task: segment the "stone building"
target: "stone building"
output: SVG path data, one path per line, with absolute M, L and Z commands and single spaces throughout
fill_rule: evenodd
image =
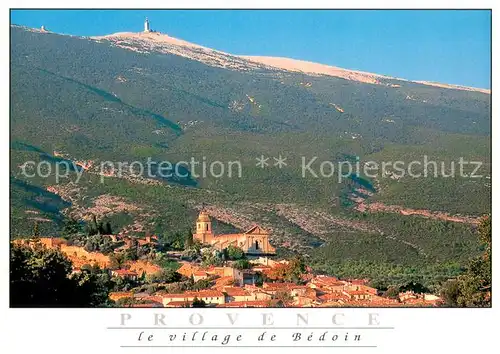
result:
M 207 213 L 202 211 L 199 216 L 196 222 L 196 231 L 193 235 L 194 240 L 198 240 L 202 243 L 211 245 L 215 248 L 221 250 L 231 245 L 242 249 L 247 255 L 272 255 L 276 254 L 276 249 L 269 243 L 269 233 L 263 229 L 259 225 L 254 226 L 244 233 L 230 234 L 223 234 L 215 235 L 212 230 L 212 225 L 210 217 Z

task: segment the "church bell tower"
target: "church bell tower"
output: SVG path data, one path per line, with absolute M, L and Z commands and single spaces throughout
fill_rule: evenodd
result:
M 196 222 L 196 233 L 193 235 L 195 239 L 197 239 L 203 243 L 207 243 L 211 240 L 213 236 L 212 231 L 212 226 L 211 221 L 209 216 L 206 212 L 202 211 L 200 213 Z

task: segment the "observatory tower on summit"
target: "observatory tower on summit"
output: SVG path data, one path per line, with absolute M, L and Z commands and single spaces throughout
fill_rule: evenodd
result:
M 144 32 L 147 33 L 151 32 L 150 25 L 148 19 L 149 18 L 146 18 L 144 24 Z

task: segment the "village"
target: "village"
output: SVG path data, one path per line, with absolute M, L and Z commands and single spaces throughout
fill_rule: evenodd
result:
M 419 293 L 409 290 L 390 296 L 369 285 L 369 279 L 339 279 L 334 276 L 315 274 L 299 256 L 289 259 L 278 259 L 275 248 L 269 243 L 269 234 L 257 225 L 244 233 L 215 235 L 212 230 L 212 223 L 208 214 L 202 211 L 196 221 L 196 232 L 186 239 L 184 250 L 160 250 L 158 236 L 150 235 L 140 238 L 124 235 L 96 235 L 106 241 L 108 252 L 100 252 L 99 247 L 95 250 L 64 238 L 48 237 L 15 240 L 14 243 L 56 249 L 62 253 L 71 261 L 74 274 L 87 270 L 102 272 L 115 281 L 115 286 L 109 293 L 109 299 L 116 307 L 234 307 L 416 307 L 431 307 L 440 305 L 442 299 L 432 294 Z

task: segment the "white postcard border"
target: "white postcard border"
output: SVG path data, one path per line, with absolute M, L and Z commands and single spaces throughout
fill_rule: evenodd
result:
M 1 293 L 0 347 L 4 353 L 29 353 L 34 352 L 69 353 L 157 353 L 162 352 L 187 353 L 203 351 L 208 353 L 235 350 L 244 353 L 287 351 L 291 353 L 303 353 L 308 348 L 290 347 L 285 349 L 267 348 L 255 348 L 223 349 L 219 346 L 215 348 L 119 348 L 132 339 L 132 333 L 125 330 L 112 330 L 107 327 L 119 326 L 123 314 L 130 314 L 138 326 L 154 326 L 154 313 L 167 315 L 167 326 L 190 327 L 189 318 L 191 314 L 202 314 L 206 326 L 213 325 L 230 327 L 227 312 L 238 317 L 238 327 L 247 326 L 262 327 L 263 313 L 271 315 L 275 326 L 291 327 L 297 324 L 297 314 L 309 314 L 309 325 L 333 326 L 332 315 L 343 312 L 353 327 L 369 326 L 366 322 L 370 313 L 377 313 L 381 326 L 394 327 L 388 330 L 365 330 L 377 348 L 335 348 L 336 352 L 404 353 L 441 352 L 482 352 L 490 349 L 495 340 L 495 317 L 500 319 L 498 308 L 488 309 L 342 309 L 181 309 L 8 309 L 8 267 L 9 183 L 7 167 L 2 175 L 1 204 L 5 245 L 1 254 L 2 271 L 0 277 L 4 289 Z M 225 1 L 191 1 L 187 3 L 180 1 L 144 1 L 139 3 L 128 0 L 102 2 L 93 0 L 83 2 L 51 1 L 41 3 L 34 1 L 9 1 L 7 5 L 11 7 L 97 7 L 157 7 L 184 8 L 188 7 L 294 8 L 314 7 L 325 8 L 381 7 L 408 8 L 420 7 L 427 8 L 499 8 L 496 1 L 423 1 L 404 3 L 393 1 L 376 2 L 370 1 L 354 1 L 339 3 L 328 1 L 240 1 L 236 4 Z M 2 96 L 4 111 L 1 123 L 3 151 L 8 151 L 9 123 L 9 49 L 8 12 L 4 6 L 1 41 L 4 52 L 2 59 Z M 492 102 L 493 135 L 500 134 L 496 121 L 497 105 Z M 493 210 L 498 206 L 498 195 L 493 182 Z M 499 27 L 493 23 L 493 39 L 499 39 Z M 4 153 L 0 157 L 4 166 L 8 166 L 9 160 L 8 154 Z M 498 73 L 493 69 L 493 89 L 499 82 Z M 493 179 L 498 180 L 498 165 L 493 165 Z M 499 151 L 499 140 L 493 140 L 493 152 Z M 315 351 L 331 352 L 333 348 L 316 348 Z M 498 46 L 493 46 L 493 58 L 498 57 Z M 498 296 L 493 291 L 493 304 L 497 304 Z M 301 331 L 314 331 L 302 324 Z M 493 242 L 494 254 L 498 251 L 497 242 Z M 497 268 L 494 261 L 493 274 L 495 278 Z M 272 331 L 271 327 L 259 330 Z

